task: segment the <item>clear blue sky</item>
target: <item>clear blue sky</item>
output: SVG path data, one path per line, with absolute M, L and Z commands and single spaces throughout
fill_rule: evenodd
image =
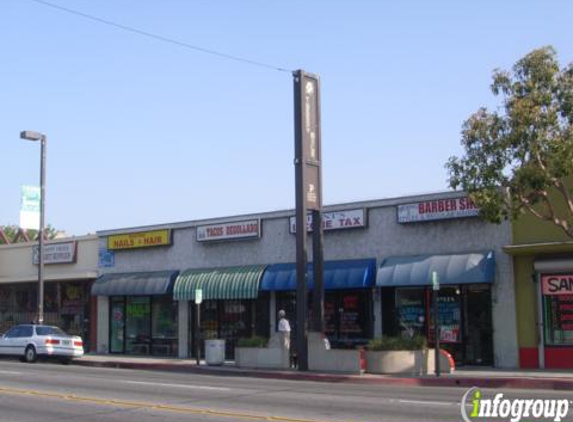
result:
M 122 30 L 28 0 L 1 0 L 0 9 L 0 225 L 19 223 L 20 185 L 39 183 L 40 145 L 18 139 L 21 129 L 41 131 L 48 135 L 46 222 L 74 236 L 109 229 L 294 208 L 293 90 L 291 73 L 225 59 Z M 447 189 L 447 175 L 444 165 L 450 155 L 460 155 L 460 129 L 463 121 L 479 107 L 499 104 L 489 89 L 493 68 L 509 68 L 532 49 L 553 44 L 563 65 L 573 61 L 572 1 L 566 0 L 434 0 L 345 0 L 48 0 L 53 4 L 191 45 L 291 70 L 302 68 L 321 76 L 322 104 L 323 187 L 325 204 L 385 198 Z

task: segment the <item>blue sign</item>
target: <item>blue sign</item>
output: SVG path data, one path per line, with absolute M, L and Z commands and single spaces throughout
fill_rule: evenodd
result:
M 100 248 L 98 252 L 98 267 L 102 268 L 113 267 L 115 266 L 115 252 L 104 248 Z

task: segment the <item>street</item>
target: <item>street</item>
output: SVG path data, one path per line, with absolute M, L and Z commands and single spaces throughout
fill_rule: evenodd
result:
M 465 390 L 456 388 L 442 388 L 344 384 L 205 375 L 178 373 L 69 366 L 52 363 L 23 364 L 15 360 L 0 360 L 0 418 L 1 422 L 64 421 L 116 421 L 120 422 L 177 421 L 279 420 L 286 421 L 456 421 L 460 420 L 460 400 Z M 509 397 L 534 398 L 573 398 L 573 393 L 542 391 L 503 391 Z

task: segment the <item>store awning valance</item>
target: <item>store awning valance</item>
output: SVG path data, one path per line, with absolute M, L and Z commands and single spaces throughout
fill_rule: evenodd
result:
M 139 296 L 168 294 L 172 292 L 173 285 L 178 274 L 178 271 L 157 271 L 154 272 L 118 273 L 112 274 L 106 274 L 98 278 L 95 282 L 92 288 L 91 294 L 97 296 L 103 296 L 130 295 Z
M 438 273 L 440 284 L 448 285 L 457 284 L 492 283 L 495 277 L 495 259 L 493 251 L 463 254 L 402 256 L 385 258 L 378 271 L 376 285 L 384 287 L 409 286 L 423 286 L 432 284 L 431 278 L 433 270 Z
M 355 260 L 326 261 L 324 264 L 324 284 L 326 290 L 351 289 L 372 287 L 375 283 L 376 269 L 375 259 L 363 259 Z M 296 263 L 286 263 L 284 264 L 275 264 L 268 267 L 263 276 L 261 284 L 260 290 L 265 291 L 279 291 L 296 290 Z M 312 264 L 308 264 L 308 288 L 313 290 L 314 284 L 314 269 Z
M 246 266 L 219 268 L 203 269 L 189 269 L 182 272 L 176 280 L 173 292 L 175 300 L 195 300 L 195 292 L 198 288 L 202 290 L 202 296 L 204 300 L 215 299 L 254 299 L 258 297 L 259 286 L 262 275 L 266 267 L 265 265 L 255 265 L 251 266 Z

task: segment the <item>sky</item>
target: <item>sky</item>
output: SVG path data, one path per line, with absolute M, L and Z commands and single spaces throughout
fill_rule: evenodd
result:
M 444 166 L 450 156 L 462 154 L 460 133 L 463 122 L 482 105 L 495 110 L 502 102 L 489 91 L 494 68 L 509 69 L 531 50 L 551 44 L 557 51 L 562 67 L 573 61 L 572 1 L 568 0 L 312 0 L 45 0 L 0 0 L 0 226 L 18 224 L 21 185 L 40 185 L 40 145 L 19 139 L 19 132 L 30 129 L 46 134 L 46 223 L 75 237 L 106 230 L 289 209 L 295 208 L 294 175 L 293 70 L 302 69 L 320 76 L 321 95 L 323 190 L 323 205 L 388 198 L 448 190 L 448 174 Z

